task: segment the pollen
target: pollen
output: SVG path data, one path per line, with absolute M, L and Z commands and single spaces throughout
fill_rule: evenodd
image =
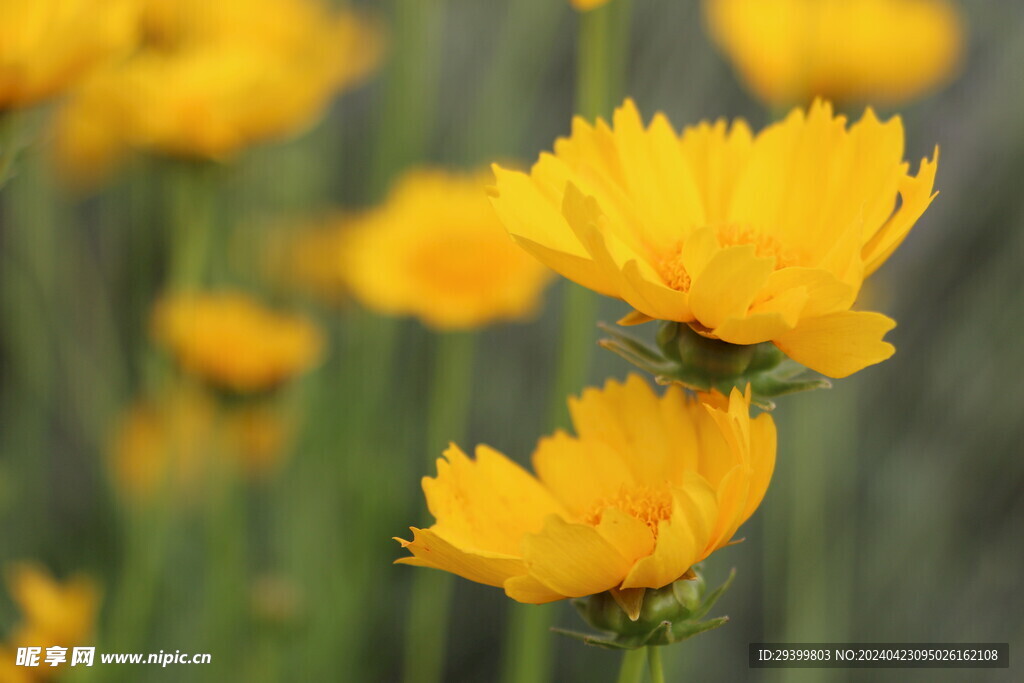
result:
M 659 260 L 657 269 L 666 285 L 678 291 L 688 292 L 691 285 L 691 279 L 685 267 L 682 257 L 682 249 L 683 243 L 680 241 Z
M 667 487 L 652 487 L 645 485 L 623 485 L 616 495 L 602 498 L 594 503 L 585 517 L 586 523 L 593 525 L 599 524 L 605 511 L 609 508 L 616 508 L 646 524 L 656 538 L 658 533 L 658 523 L 670 519 L 672 511 L 672 497 Z
M 763 258 L 774 258 L 776 269 L 800 265 L 803 260 L 798 250 L 785 248 L 777 238 L 749 227 L 731 224 L 718 227 L 718 243 L 723 247 L 746 245 L 750 244 L 754 245 L 756 255 Z

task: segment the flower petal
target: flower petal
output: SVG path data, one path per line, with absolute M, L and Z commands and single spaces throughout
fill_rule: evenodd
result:
M 873 312 L 846 311 L 802 320 L 797 328 L 773 340 L 776 345 L 792 359 L 816 371 L 833 378 L 845 377 L 866 367 L 884 361 L 896 351 L 892 345 L 881 340 L 885 334 L 895 326 L 895 322 L 886 316 Z
M 583 441 L 572 437 L 561 430 L 552 436 L 541 440 L 533 456 L 533 467 L 542 482 L 570 512 L 580 515 L 586 513 L 593 501 L 613 496 L 623 484 L 632 481 L 632 475 L 629 468 L 620 455 L 603 443 L 592 440 Z
M 529 568 L 529 574 L 556 592 L 569 597 L 581 597 L 604 591 L 619 584 L 630 568 L 630 563 L 592 526 L 569 523 L 555 514 L 547 518 L 544 529 L 538 534 L 527 534 L 523 540 L 523 554 Z
M 544 604 L 563 599 L 567 597 L 549 588 L 532 576 L 526 575 L 514 576 L 505 581 L 504 588 L 508 597 L 521 603 L 532 604 Z
M 713 329 L 723 324 L 727 319 L 743 317 L 759 291 L 765 284 L 773 269 L 772 259 L 756 257 L 754 245 L 742 245 L 723 249 L 712 256 L 704 270 L 694 282 L 690 291 L 690 306 L 696 320 L 706 327 Z
M 420 529 L 411 527 L 414 537 L 412 541 L 395 538 L 403 547 L 411 552 L 414 556 L 397 559 L 395 563 L 434 568 L 450 572 L 472 581 L 494 586 L 502 586 L 508 578 L 526 573 L 526 565 L 520 558 L 482 551 L 463 550 L 448 542 L 431 529 Z
M 470 459 L 453 443 L 445 453 L 445 459 L 438 459 L 438 474 L 436 478 L 424 478 L 423 487 L 430 512 L 437 520 L 433 530 L 455 545 L 518 557 L 522 534 L 540 531 L 548 514 L 564 514 L 564 509 L 540 483 L 522 468 L 497 451 L 482 445 L 477 448 L 475 461 Z

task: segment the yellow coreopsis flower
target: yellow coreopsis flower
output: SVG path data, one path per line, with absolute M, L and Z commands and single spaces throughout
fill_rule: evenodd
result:
M 588 11 L 607 4 L 610 0 L 570 0 L 571 4 L 576 10 L 583 11 Z
M 34 104 L 66 89 L 99 63 L 132 46 L 137 38 L 137 3 L 132 0 L 0 0 L 0 111 Z
M 743 121 L 699 125 L 678 136 L 662 114 L 645 128 L 633 102 L 628 100 L 614 115 L 613 128 L 599 120 L 595 127 L 577 117 L 571 137 L 557 141 L 554 154 L 543 154 L 529 175 L 497 167 L 493 203 L 511 236 L 530 253 L 568 278 L 601 293 L 625 300 L 636 310 L 625 322 L 634 323 L 655 319 L 687 323 L 702 335 L 741 345 L 771 341 L 791 358 L 830 377 L 843 377 L 889 357 L 895 349 L 881 339 L 896 323 L 879 313 L 850 311 L 863 281 L 891 255 L 930 203 L 938 157 L 923 161 L 915 177 L 903 159 L 903 128 L 899 117 L 881 123 L 870 109 L 850 128 L 828 103 L 816 102 L 806 113 L 799 109 L 755 136 Z
M 239 392 L 254 392 L 270 389 L 312 368 L 320 359 L 323 345 L 321 332 L 305 318 L 273 311 L 243 293 L 234 291 L 216 291 L 204 293 L 183 293 L 170 295 L 159 301 L 154 309 L 151 328 L 154 339 L 172 353 L 184 369 L 228 390 Z
M 384 205 L 352 221 L 340 263 L 342 274 L 354 295 L 369 308 L 390 315 L 415 315 L 426 325 L 439 329 L 468 329 L 499 320 L 521 318 L 532 313 L 539 305 L 541 292 L 550 279 L 550 271 L 526 255 L 509 240 L 488 201 L 484 190 L 491 177 L 485 173 L 463 175 L 439 170 L 415 170 L 400 178 Z
M 775 461 L 776 428 L 768 413 L 749 419 L 749 397 L 734 389 L 730 397 L 706 396 L 708 403 L 688 398 L 674 385 L 660 398 L 635 374 L 624 383 L 609 381 L 603 390 L 589 389 L 569 404 L 578 437 L 561 432 L 542 440 L 533 456 L 534 477 L 491 447 L 479 446 L 473 461 L 453 444 L 438 463 L 438 477 L 422 480 L 428 506 L 436 521 L 429 529 L 413 529 L 413 541 L 399 540 L 413 555 L 397 562 L 445 570 L 479 583 L 502 587 L 510 598 L 527 603 L 540 603 L 616 590 L 663 587 L 681 578 L 691 567 L 731 541 L 739 526 L 756 510 L 767 488 Z
M 944 82 L 956 68 L 962 49 L 962 21 L 950 0 L 705 0 L 706 15 L 713 37 L 732 60 L 747 86 L 761 99 L 775 106 L 805 103 L 817 96 L 843 101 L 897 102 L 910 99 Z
M 106 161 L 123 147 L 186 158 L 223 159 L 256 142 L 285 137 L 305 129 L 321 115 L 331 97 L 359 82 L 379 62 L 383 41 L 377 27 L 351 11 L 332 11 L 315 0 L 150 0 L 142 21 L 146 42 L 134 56 L 91 77 L 57 117 L 57 158 L 73 178 L 89 179 L 90 164 L 96 159 Z
M 57 580 L 41 566 L 33 563 L 17 563 L 7 568 L 6 576 L 9 593 L 20 610 L 22 618 L 11 634 L 7 648 L 0 646 L 0 674 L 5 674 L 4 681 L 41 680 L 67 671 L 73 646 L 94 646 L 92 640 L 100 593 L 96 582 L 83 575 L 74 576 L 63 582 Z M 12 667 L 9 672 L 5 665 L 15 663 L 9 657 L 20 648 L 41 647 L 39 668 Z M 55 667 L 45 663 L 46 648 L 54 646 L 67 648 L 67 661 Z

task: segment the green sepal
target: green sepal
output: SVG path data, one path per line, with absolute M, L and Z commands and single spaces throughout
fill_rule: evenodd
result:
M 682 641 L 725 624 L 730 620 L 726 616 L 702 620 L 732 583 L 736 570 L 732 570 L 727 581 L 706 595 L 704 581 L 698 573 L 692 579 L 682 578 L 660 589 L 648 589 L 645 593 L 640 615 L 635 621 L 629 619 L 608 592 L 572 600 L 573 604 L 586 622 L 600 632 L 595 634 L 557 628 L 551 630 L 590 645 L 608 649 L 625 650 L 651 646 L 662 646 Z
M 693 391 L 706 392 L 713 390 L 728 395 L 735 386 L 743 390 L 750 384 L 753 404 L 765 410 L 771 410 L 776 406 L 772 398 L 787 394 L 831 387 L 831 383 L 825 378 L 800 377 L 808 370 L 788 358 L 771 342 L 749 345 L 736 345 L 703 336 L 684 323 L 664 321 L 658 329 L 655 348 L 611 325 L 599 323 L 599 328 L 611 337 L 598 341 L 601 346 L 615 353 L 630 363 L 652 374 L 659 385 L 679 384 Z

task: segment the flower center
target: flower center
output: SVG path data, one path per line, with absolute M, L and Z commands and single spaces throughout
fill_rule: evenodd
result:
M 609 508 L 616 508 L 646 524 L 657 538 L 659 521 L 671 519 L 672 507 L 672 495 L 667 487 L 652 487 L 645 485 L 627 485 L 623 484 L 617 494 L 602 498 L 595 502 L 584 517 L 586 523 L 596 525 L 600 523 L 604 512 Z
M 799 265 L 804 261 L 800 251 L 786 247 L 776 238 L 753 229 L 733 224 L 727 224 L 716 227 L 718 245 L 723 248 L 744 245 L 754 245 L 757 257 L 774 259 L 776 270 Z M 683 241 L 681 240 L 663 253 L 656 263 L 656 269 L 666 285 L 678 291 L 688 292 L 692 283 L 682 258 Z
M 688 292 L 691 285 L 691 279 L 685 268 L 682 257 L 683 242 L 679 241 L 673 248 L 668 251 L 664 257 L 660 259 L 657 265 L 657 269 L 666 285 L 681 292 Z
M 748 227 L 732 224 L 720 226 L 717 231 L 719 245 L 724 247 L 754 244 L 756 256 L 763 258 L 774 258 L 776 270 L 787 267 L 798 265 L 801 260 L 797 250 L 787 248 L 775 237 L 767 235 Z

